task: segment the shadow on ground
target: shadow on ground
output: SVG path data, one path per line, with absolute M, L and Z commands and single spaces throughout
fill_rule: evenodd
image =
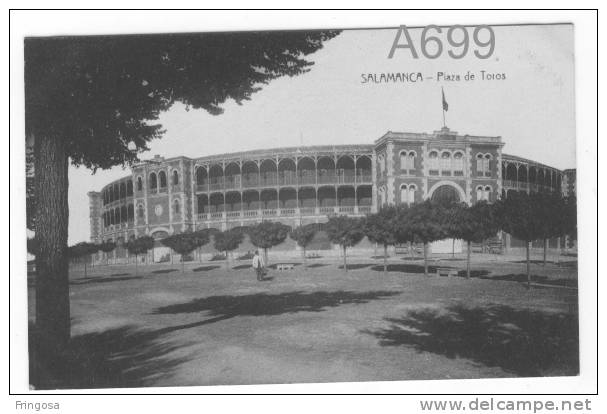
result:
M 157 270 L 150 272 L 153 274 L 164 274 L 173 272 L 177 272 L 179 270 L 175 269 L 159 269 L 161 270 Z
M 424 273 L 424 265 L 404 264 L 388 264 L 387 271 L 393 272 L 416 273 Z M 448 266 L 442 266 L 428 265 L 428 272 L 434 274 L 438 268 L 451 269 L 455 268 Z M 383 272 L 385 266 L 381 265 L 376 265 L 372 267 L 371 266 L 371 270 Z
M 315 263 L 307 265 L 307 268 L 315 268 L 328 266 L 328 264 L 322 263 Z
M 517 309 L 503 305 L 482 306 L 473 308 L 462 305 L 455 305 L 444 308 L 427 308 L 411 311 L 401 318 L 385 318 L 390 324 L 390 328 L 363 332 L 376 336 L 382 346 L 410 346 L 421 352 L 428 352 L 443 355 L 449 358 L 465 358 L 486 366 L 497 367 L 520 376 L 575 375 L 579 373 L 578 320 L 577 313 L 549 313 L 535 310 Z
M 555 279 L 551 279 L 546 276 L 532 275 L 530 278 L 532 283 L 539 283 L 541 284 L 558 286 L 575 287 L 577 288 L 577 278 L 565 279 L 567 278 Z M 493 276 L 485 278 L 486 279 L 498 280 L 513 281 L 521 283 L 527 283 L 527 275 L 522 273 L 518 274 L 510 274 Z
M 108 283 L 122 281 L 141 279 L 144 277 L 140 276 L 127 276 L 121 277 L 114 276 L 110 277 L 92 277 L 75 279 L 69 283 L 72 285 L 80 285 L 98 283 Z
M 561 267 L 569 267 L 573 268 L 577 267 L 577 260 L 569 260 L 556 262 L 551 260 L 547 260 L 546 263 L 548 265 L 555 265 Z M 537 265 L 542 265 L 544 264 L 543 260 L 530 260 L 530 264 Z M 510 262 L 512 263 L 523 264 L 526 264 L 526 260 L 519 260 L 515 261 Z
M 73 337 L 66 348 L 57 353 L 44 352 L 37 346 L 35 329 L 30 325 L 30 383 L 37 389 L 71 389 L 94 388 L 135 387 L 150 386 L 157 378 L 171 376 L 174 369 L 190 359 L 173 357 L 170 354 L 180 347 L 161 339 L 162 331 L 138 330 L 129 326 L 112 329 L 103 332 L 85 334 Z
M 192 269 L 193 272 L 209 271 L 211 270 L 218 269 L 221 267 L 219 266 L 202 266 Z
M 347 264 L 347 270 L 355 270 L 364 269 L 369 267 L 373 265 L 370 263 L 366 263 L 362 264 L 358 263 L 359 264 Z M 343 270 L 344 268 L 344 266 L 343 265 L 339 265 L 338 268 L 339 269 Z
M 205 312 L 207 319 L 193 323 L 164 328 L 158 331 L 164 333 L 206 325 L 239 316 L 268 316 L 301 312 L 320 312 L 332 307 L 351 304 L 363 304 L 373 300 L 377 300 L 399 295 L 401 291 L 373 291 L 363 292 L 341 291 L 328 292 L 324 291 L 312 292 L 303 292 L 298 291 L 276 294 L 261 293 L 235 296 L 230 295 L 220 296 L 213 296 L 196 299 L 190 302 L 166 306 L 155 309 L 151 314 L 167 314 L 198 313 Z

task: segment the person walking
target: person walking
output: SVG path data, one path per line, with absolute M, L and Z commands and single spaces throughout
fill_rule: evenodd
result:
M 259 252 L 256 250 L 254 254 L 254 256 L 252 260 L 252 266 L 256 273 L 257 278 L 258 282 L 263 280 L 264 269 L 265 265 L 262 258 L 259 256 Z

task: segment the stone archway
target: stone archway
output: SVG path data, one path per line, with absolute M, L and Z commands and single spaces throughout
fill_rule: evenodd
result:
M 428 193 L 427 198 L 435 201 L 445 201 L 462 202 L 466 201 L 465 191 L 457 184 L 451 181 L 439 181 L 433 185 L 430 189 Z
M 449 181 L 440 181 L 432 186 L 428 194 L 428 199 L 437 202 L 449 203 L 456 202 L 454 203 L 466 201 L 464 190 L 460 186 L 453 182 Z M 436 241 L 430 244 L 430 250 L 434 253 L 462 253 L 462 240 L 446 239 L 442 240 Z

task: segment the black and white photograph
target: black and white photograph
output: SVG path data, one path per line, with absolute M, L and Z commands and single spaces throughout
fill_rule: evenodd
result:
M 26 217 L 27 277 L 10 280 L 27 294 L 27 343 L 28 386 L 30 390 L 87 390 L 206 386 L 401 381 L 576 377 L 580 375 L 580 280 L 597 274 L 578 274 L 578 204 L 576 104 L 575 24 L 564 21 L 536 24 L 440 24 L 405 24 L 368 28 L 318 27 L 289 29 L 171 31 L 32 35 L 21 38 L 24 105 L 24 141 L 11 140 L 11 145 L 25 147 L 25 171 L 25 211 L 11 211 Z

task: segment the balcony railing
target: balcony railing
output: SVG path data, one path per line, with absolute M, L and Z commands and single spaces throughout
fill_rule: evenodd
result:
M 312 207 L 290 208 L 271 208 L 252 210 L 229 211 L 225 212 L 220 211 L 208 213 L 198 213 L 197 216 L 198 221 L 213 221 L 229 219 L 267 217 L 287 217 L 300 216 L 327 215 L 331 216 L 341 214 L 367 214 L 372 212 L 372 206 L 367 205 L 361 206 L 332 206 Z
M 340 213 L 354 213 L 355 211 L 355 207 L 353 206 L 340 206 L 342 207 L 338 207 L 339 214 Z
M 275 209 L 266 209 L 262 210 L 262 215 L 265 216 L 276 216 L 277 214 L 277 210 Z
M 296 175 L 295 171 L 265 172 L 261 174 L 255 173 L 251 173 L 221 177 L 213 177 L 208 180 L 197 182 L 196 189 L 199 192 L 203 192 L 262 187 L 288 186 L 326 184 L 372 184 L 372 177 L 371 170 L 322 170 L 317 172 L 314 170 L 299 170 Z M 153 189 L 150 193 L 154 193 Z

